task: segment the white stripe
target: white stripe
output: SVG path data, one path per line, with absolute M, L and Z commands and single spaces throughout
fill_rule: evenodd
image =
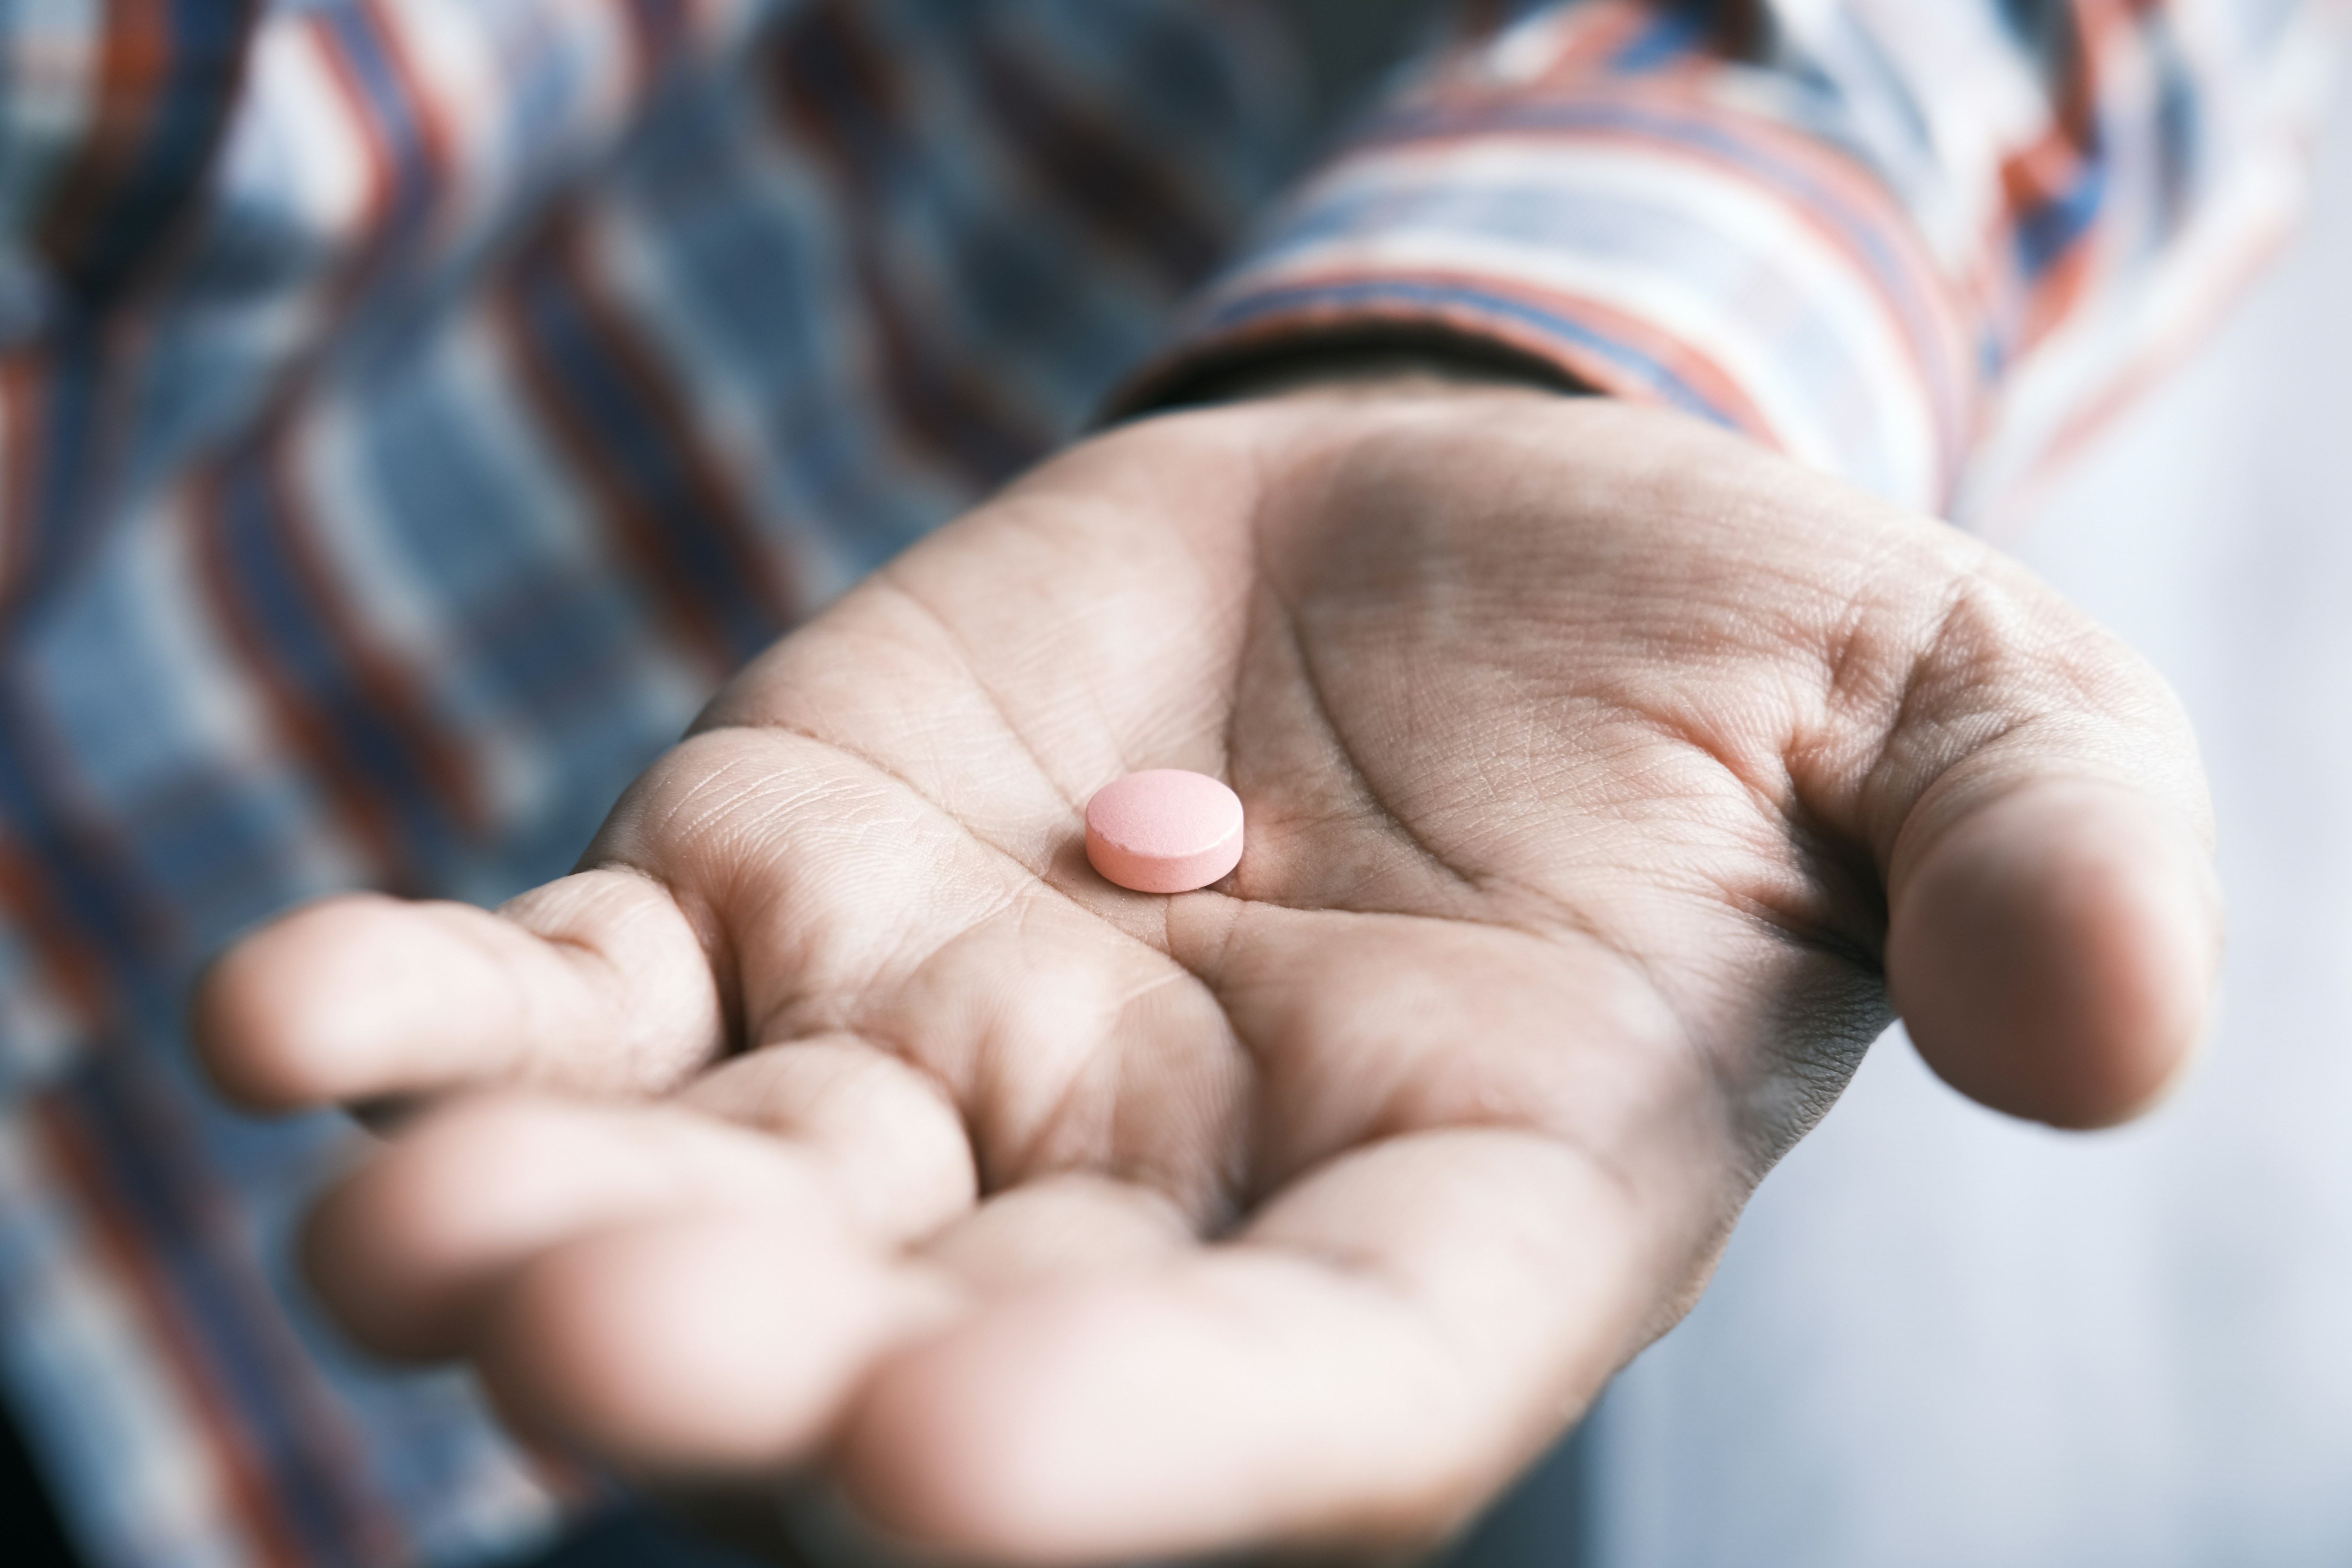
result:
M 1939 455 L 1932 413 L 1908 334 L 1874 277 L 1805 221 L 1805 212 L 1755 182 L 1667 150 L 1620 144 L 1580 145 L 1565 158 L 1558 143 L 1494 141 L 1465 148 L 1436 163 L 1424 176 L 1444 188 L 1491 183 L 1540 192 L 1544 200 L 1569 203 L 1601 198 L 1677 216 L 1731 242 L 1767 270 L 1791 279 L 1795 292 L 1853 356 L 1856 374 L 1881 395 L 1872 400 L 1888 415 L 1879 452 L 1893 474 L 1922 477 L 1921 489 L 1932 491 Z M 1774 352 L 1773 361 L 1784 368 L 1775 380 L 1786 380 L 1786 353 Z M 1906 406 L 1919 417 L 1906 422 L 1895 414 Z
M 247 89 L 225 136 L 219 175 L 224 202 L 306 232 L 324 249 L 347 246 L 372 206 L 381 199 L 367 150 L 366 130 L 356 119 L 355 108 L 337 79 L 310 19 L 298 11 L 278 13 L 260 28 L 250 49 Z
M 439 221 L 452 233 L 511 195 L 509 185 L 512 169 L 536 151 L 518 144 L 513 132 L 513 79 L 491 30 L 496 8 L 475 0 L 407 0 L 380 10 L 423 100 L 412 107 L 445 135 L 449 169 Z
M 456 243 L 470 243 L 498 223 L 522 184 L 570 162 L 598 157 L 630 129 L 642 101 L 635 25 L 629 0 L 592 5 L 574 0 L 404 0 L 383 9 L 430 113 L 448 136 L 452 173 L 445 234 Z M 765 7 L 756 0 L 700 0 L 686 7 L 682 43 L 688 51 L 714 51 L 740 42 Z M 526 101 L 555 98 L 554 124 L 527 124 L 521 115 Z
M 2006 220 L 2010 202 L 2001 174 L 2008 156 L 2046 134 L 2052 125 L 2050 89 L 2039 60 L 2012 36 L 1993 6 L 1919 5 L 1911 0 L 1849 0 L 1807 40 L 1815 58 L 1849 88 L 1844 101 L 1859 139 L 1884 157 L 1896 148 L 1916 153 L 1895 172 L 1905 204 L 1928 247 L 1955 273 L 1976 269 L 1985 237 Z M 1911 117 L 1925 123 L 1927 147 L 1919 148 Z
M 1277 252 L 1234 280 L 1237 292 L 1326 271 L 1456 270 L 1494 278 L 1506 292 L 1511 279 L 1593 298 L 1694 344 L 1744 387 L 1790 453 L 1919 505 L 1935 501 L 1939 456 L 1932 408 L 1904 335 L 1874 279 L 1807 226 L 1791 209 L 1752 184 L 1678 157 L 1641 149 L 1482 141 L 1467 148 L 1420 149 L 1365 157 L 1309 195 L 1308 210 L 1323 200 L 1382 195 L 1407 201 L 1427 188 L 1435 206 L 1451 206 L 1471 194 L 1509 196 L 1563 211 L 1598 203 L 1666 215 L 1720 236 L 1759 283 L 1769 279 L 1849 355 L 1847 391 L 1874 417 L 1862 452 L 1839 438 L 1823 418 L 1821 374 L 1792 365 L 1785 337 L 1761 332 L 1740 299 L 1718 297 L 1651 259 L 1604 257 L 1499 237 L 1441 230 L 1423 213 L 1410 227 L 1333 239 Z

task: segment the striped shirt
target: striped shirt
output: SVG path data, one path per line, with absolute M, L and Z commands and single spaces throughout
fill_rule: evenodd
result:
M 193 970 L 236 931 L 299 899 L 351 885 L 492 901 L 564 869 L 608 804 L 735 664 L 901 546 L 1082 427 L 1114 392 L 1335 333 L 1435 329 L 1510 347 L 1610 393 L 1690 408 L 1906 502 L 1979 516 L 2084 437 L 2209 315 L 2292 218 L 2338 9 L 2283 0 L 1643 0 L 1460 5 L 1372 115 L 1341 136 L 1314 121 L 1274 0 L 0 0 L 0 1382 L 87 1554 L 107 1567 L 479 1562 L 548 1529 L 560 1489 L 493 1432 L 464 1379 L 362 1364 L 319 1325 L 289 1278 L 288 1229 L 348 1134 L 331 1116 L 259 1124 L 209 1102 L 188 1066 L 177 1015 Z

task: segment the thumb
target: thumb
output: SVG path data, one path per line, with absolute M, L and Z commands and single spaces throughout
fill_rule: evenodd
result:
M 2202 1037 L 2218 975 L 2222 928 L 2204 779 L 2185 715 L 2154 670 L 2020 568 L 1996 559 L 1965 580 L 1916 668 L 1883 763 L 1880 863 L 1885 867 L 1889 904 L 1885 961 L 1891 997 L 1923 1059 L 1950 1085 L 1993 1109 L 2067 1128 L 2110 1126 L 2147 1110 L 2181 1076 Z
M 2107 1126 L 2147 1110 L 2182 1073 L 2203 1033 L 2217 973 L 2221 934 L 2219 900 L 2202 847 L 2186 823 L 2147 796 L 2109 784 L 2055 775 L 2017 784 L 1954 822 L 1917 859 L 1894 898 L 1886 958 L 1893 998 L 1920 1054 L 1948 1083 L 1994 1109 L 2065 1127 Z

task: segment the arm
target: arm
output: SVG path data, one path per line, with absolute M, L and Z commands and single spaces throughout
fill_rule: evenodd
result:
M 1606 393 L 1692 411 L 1910 506 L 1969 511 L 2075 445 L 2216 310 L 2294 217 L 2306 142 L 2333 62 L 2341 6 L 2002 5 L 1659 5 L 1613 3 L 1486 6 L 1345 150 L 1295 195 L 1283 218 L 1201 306 L 1178 351 L 1135 391 L 1140 402 L 1165 396 L 1209 367 L 1328 336 L 1449 335 L 1509 349 Z
M 2071 1125 L 2128 1115 L 2168 1082 L 2201 1024 L 2218 940 L 2193 745 L 2145 668 L 1982 545 L 1667 412 L 1391 381 L 1143 422 L 1072 452 L 919 549 L 757 663 L 617 811 L 581 871 L 501 912 L 343 900 L 295 916 L 233 953 L 205 990 L 203 1027 L 222 1079 L 265 1105 L 426 1090 L 451 1096 L 320 1210 L 311 1265 L 338 1315 L 380 1351 L 468 1359 L 524 1429 L 656 1475 L 760 1486 L 823 1465 L 886 1527 L 982 1556 L 1069 1563 L 1273 1541 L 1383 1546 L 1426 1542 L 1465 1515 L 1693 1299 L 1753 1182 L 1827 1107 L 1895 1004 L 1953 1079 L 1994 1105 Z M 1076 808 L 1108 777 L 1157 763 L 1222 772 L 1250 801 L 1256 837 L 1234 882 L 1172 902 L 1116 894 L 1072 858 Z

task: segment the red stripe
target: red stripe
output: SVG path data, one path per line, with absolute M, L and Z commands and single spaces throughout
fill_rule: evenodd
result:
M 162 955 L 180 950 L 186 940 L 177 912 L 156 900 L 118 823 L 103 810 L 99 790 L 78 768 L 78 758 L 49 714 L 15 671 L 0 667 L 11 678 L 0 683 L 0 744 L 29 800 L 30 822 L 0 825 L 0 900 L 14 907 L 16 929 L 33 947 L 89 1037 L 121 1022 L 133 972 L 153 970 Z
M 2254 277 L 2269 265 L 2295 231 L 2291 224 L 2274 223 L 2269 231 L 2258 231 L 2241 239 L 2244 249 L 2203 299 L 2197 312 L 2144 345 L 2126 363 L 2108 374 L 2105 390 L 2075 410 L 2033 457 L 2030 467 L 1994 499 L 2000 513 L 1985 521 L 1980 531 L 1998 539 L 2027 521 L 2050 484 L 2058 479 L 2086 447 L 2105 434 L 2114 422 L 2147 397 L 2152 388 L 2164 384 L 2168 373 L 2192 352 L 2201 348 Z
M 366 171 L 365 196 L 361 205 L 360 229 L 362 236 L 354 253 L 362 258 L 372 247 L 390 208 L 396 174 L 394 157 L 353 66 L 346 57 L 334 26 L 315 13 L 301 18 L 313 37 L 320 58 L 327 64 L 326 76 L 343 109 L 346 121 L 356 128 Z M 355 264 L 338 282 L 338 292 L 347 289 L 358 268 Z
M 69 1137 L 81 1209 L 131 1251 L 152 1320 L 168 1333 L 190 1387 L 204 1396 L 215 1438 L 234 1431 L 240 1458 L 251 1463 L 273 1503 L 270 1515 L 310 1549 L 341 1563 L 406 1562 L 405 1532 L 378 1493 L 343 1406 L 296 1332 L 256 1253 L 245 1204 L 219 1183 L 189 1119 L 194 1107 L 142 1055 L 118 1052 L 94 1058 L 70 1080 L 43 1097 L 41 1128 L 54 1146 L 61 1131 Z
M 34 950 L 44 979 L 54 988 L 85 1034 L 94 1031 L 112 1016 L 113 984 L 98 949 L 79 938 L 68 922 L 59 918 L 59 902 L 50 895 L 39 868 L 4 837 L 0 837 L 0 901 L 13 912 L 12 930 Z
M 67 267 L 88 240 L 143 143 L 161 84 L 168 79 L 173 63 L 166 0 L 106 0 L 90 122 L 73 162 L 61 178 L 37 230 L 38 247 L 53 265 Z
M 357 63 L 348 56 L 339 29 L 315 16 L 310 21 L 332 82 L 360 135 L 371 176 L 362 236 L 335 288 L 339 315 L 385 258 L 384 247 L 402 171 L 390 132 L 380 118 Z M 428 205 L 449 178 L 454 138 L 390 17 L 378 0 L 357 0 L 352 13 L 364 21 L 394 82 L 396 94 L 416 128 L 423 166 L 411 174 L 425 186 L 417 199 Z
M 882 390 L 891 419 L 909 447 L 953 463 L 982 489 L 999 484 L 1052 447 L 1053 432 L 1030 425 L 990 380 L 935 344 L 951 342 L 951 331 L 910 311 L 895 278 L 887 211 L 877 198 L 894 171 L 874 163 L 876 150 L 906 156 L 905 107 L 890 58 L 866 32 L 855 7 L 835 0 L 806 5 L 778 37 L 772 58 L 775 102 L 793 154 L 821 158 L 829 166 L 868 327 L 879 353 Z M 845 96 L 866 117 L 868 129 L 890 139 L 893 150 L 862 149 L 835 107 Z
M 1810 183 L 1825 188 L 1895 252 L 1895 266 L 1916 284 L 1923 305 L 1944 341 L 1916 342 L 1915 353 L 1925 354 L 1961 340 L 1958 312 L 1950 307 L 1944 272 L 1915 234 L 1909 213 L 1876 176 L 1827 145 L 1773 121 L 1737 114 L 1691 91 L 1687 83 L 1655 81 L 1629 85 L 1582 83 L 1574 97 L 1581 104 L 1666 114 L 1706 128 L 1789 167 Z M 1442 148 L 1509 141 L 1636 146 L 1669 152 L 1788 197 L 1785 188 L 1762 180 L 1755 167 L 1702 142 L 1635 127 L 1549 127 L 1506 123 L 1473 123 L 1454 131 L 1396 141 L 1398 148 Z M 1859 248 L 1853 237 L 1811 205 L 1790 201 L 1787 210 L 1866 276 L 1875 277 L 1880 264 Z
M 1732 133 L 1829 189 L 1891 252 L 1891 265 L 1912 282 L 1910 308 L 1876 285 L 1882 263 L 1864 253 L 1851 232 L 1830 220 L 1810 202 L 1789 201 L 1786 209 L 1868 282 L 1898 329 L 1894 335 L 1929 400 L 1938 441 L 1937 483 L 1939 494 L 1956 481 L 1962 457 L 1982 426 L 1984 387 L 1977 372 L 1966 323 L 1968 303 L 1916 234 L 1911 214 L 1874 174 L 1832 147 L 1771 121 L 1726 116 L 1717 109 L 1693 104 L 1693 111 L 1725 118 Z M 1756 183 L 1755 173 L 1727 156 L 1701 148 L 1686 150 L 1696 158 L 1749 184 Z
M 2032 279 L 2020 276 L 2018 237 L 2023 216 L 2060 200 L 2087 178 L 2092 163 L 2099 154 L 2098 105 L 2111 54 L 2147 24 L 2137 14 L 2147 8 L 2126 0 L 2122 5 L 2080 0 L 2067 14 L 2071 42 L 2053 99 L 2052 122 L 2037 139 L 2005 156 L 1999 170 L 2004 198 L 1998 223 L 1986 239 L 2011 300 L 2008 352 L 2013 357 L 2030 350 L 2074 310 L 2091 280 L 2102 227 L 2095 220 L 2085 225 L 2065 250 Z
M 136 1225 L 112 1196 L 104 1164 L 73 1112 L 51 1093 L 33 1098 L 28 1108 L 49 1163 L 64 1180 L 76 1213 L 89 1226 L 91 1247 L 138 1305 L 146 1337 L 160 1350 L 184 1403 L 192 1408 L 208 1436 L 207 1448 L 218 1463 L 228 1506 L 257 1563 L 308 1568 L 292 1527 L 281 1513 L 264 1464 L 207 1372 L 203 1350 L 180 1316 L 169 1289 Z
M 1657 363 L 1676 380 L 1688 386 L 1733 426 L 1776 447 L 1786 445 L 1771 420 L 1740 384 L 1712 357 L 1688 341 L 1671 336 L 1654 325 L 1596 300 L 1546 289 L 1512 290 L 1525 296 Z M 1627 368 L 1611 357 L 1570 343 L 1559 346 L 1559 358 L 1571 374 L 1610 391 L 1631 380 Z
M 278 544 L 306 596 L 333 632 L 339 662 L 373 712 L 391 727 L 429 781 L 438 803 L 468 832 L 481 831 L 488 816 L 479 787 L 463 751 L 446 742 L 423 687 L 396 654 L 368 640 L 362 595 L 345 595 L 317 547 L 316 529 L 289 469 L 299 427 L 295 414 L 312 389 L 341 323 L 363 299 L 369 283 L 393 258 L 391 224 L 401 171 L 393 145 L 336 28 L 316 16 L 307 18 L 333 89 L 361 142 L 368 179 L 360 237 L 327 291 L 326 316 L 309 353 L 289 370 L 242 450 L 195 479 L 189 489 L 194 549 L 223 632 L 289 741 L 327 792 L 333 810 L 383 873 L 396 879 L 403 868 L 396 814 L 376 784 L 345 753 L 329 713 L 279 665 L 257 617 L 247 613 L 219 519 L 222 482 L 234 463 L 266 467 Z M 425 165 L 410 176 L 434 186 L 446 175 L 448 135 L 381 5 L 362 0 L 355 11 L 368 25 L 418 129 Z
M 220 626 L 283 733 L 323 786 L 337 814 L 384 875 L 397 882 L 404 869 L 397 815 L 380 785 L 345 752 L 331 713 L 298 678 L 281 668 L 265 629 L 267 616 L 257 608 L 248 612 L 221 511 L 230 465 L 223 463 L 191 484 L 189 510 L 195 555 Z M 482 832 L 488 816 L 478 783 L 461 750 L 447 742 L 419 684 L 396 657 L 369 643 L 360 601 L 344 595 L 316 547 L 316 522 L 305 515 L 287 469 L 293 440 L 281 435 L 241 460 L 265 469 L 276 545 L 307 600 L 336 641 L 339 664 L 368 710 L 394 731 L 403 748 L 423 772 L 438 803 L 467 833 Z
M 769 548 L 699 434 L 689 401 L 652 341 L 635 327 L 624 305 L 604 290 L 590 262 L 580 210 L 568 202 L 552 214 L 495 296 L 499 321 L 529 405 L 576 474 L 584 479 L 625 552 L 653 588 L 675 641 L 688 647 L 715 678 L 732 674 L 744 653 L 710 622 L 701 592 L 678 568 L 666 542 L 674 523 L 616 459 L 592 421 L 579 410 L 558 365 L 541 353 L 528 318 L 528 293 L 536 277 L 558 283 L 583 314 L 596 342 L 598 355 L 628 387 L 635 405 L 651 415 L 650 437 L 664 448 L 685 479 L 695 512 L 713 523 L 712 537 L 773 626 L 782 628 L 803 600 L 779 552 Z
M 1843 258 L 1886 305 L 1908 364 L 1930 399 L 1938 432 L 1940 484 L 1950 484 L 1960 455 L 1982 421 L 1981 385 L 1972 370 L 1962 311 L 1965 300 L 1915 235 L 1908 214 L 1874 176 L 1829 148 L 1774 123 L 1729 114 L 1719 107 L 1693 98 L 1684 85 L 1667 92 L 1591 85 L 1579 90 L 1583 102 L 1673 113 L 1698 121 L 1782 163 L 1827 190 L 1891 250 L 1893 266 L 1912 281 L 1916 310 L 1907 310 L 1875 283 L 1883 264 L 1863 251 L 1852 233 L 1738 160 L 1701 144 L 1637 129 L 1612 129 L 1475 126 L 1398 144 L 1415 150 L 1515 140 L 1631 147 L 1666 152 L 1778 197 L 1786 213 Z
M 12 621 L 29 585 L 26 580 L 33 554 L 33 537 L 37 526 L 37 469 L 44 420 L 43 385 L 38 359 L 31 351 L 21 351 L 0 359 L 0 627 Z
M 614 0 L 633 47 L 631 79 L 634 94 L 642 97 L 657 82 L 662 71 L 693 26 L 692 0 Z
M 1135 139 L 1130 122 L 1102 112 L 1002 46 L 987 45 L 977 50 L 972 70 L 998 130 L 1009 141 L 1014 159 L 1037 179 L 1054 209 L 1110 249 L 1140 259 L 1171 290 L 1190 288 L 1214 267 L 1225 247 L 1224 226 L 1202 209 L 1178 170 Z
M 437 183 L 445 179 L 453 163 L 454 138 L 445 117 L 423 84 L 423 79 L 383 0 L 358 0 L 359 10 L 365 16 L 387 59 L 401 97 L 416 123 L 423 146 L 426 177 Z
M 1238 330 L 1183 345 L 1186 358 L 1195 360 L 1320 331 L 1374 322 L 1448 326 L 1518 349 L 1566 371 L 1574 379 L 1611 394 L 1657 396 L 1658 387 L 1639 379 L 1622 362 L 1498 311 L 1485 311 L 1473 303 L 1398 301 L 1392 304 L 1350 300 L 1325 306 L 1306 306 L 1253 321 Z M 1367 283 L 1468 289 L 1526 302 L 1580 325 L 1654 362 L 1693 391 L 1737 427 L 1775 447 L 1785 446 L 1771 422 L 1737 380 L 1696 346 L 1588 297 L 1514 282 L 1501 289 L 1493 277 L 1432 270 L 1383 272 L 1367 278 L 1338 273 L 1285 280 L 1285 288 L 1347 287 Z M 1114 405 L 1134 400 L 1132 390 Z

